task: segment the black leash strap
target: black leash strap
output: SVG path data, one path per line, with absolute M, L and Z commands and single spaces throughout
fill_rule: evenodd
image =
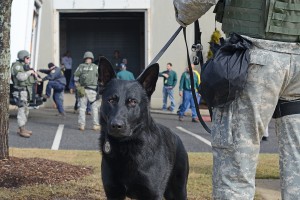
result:
M 194 83 L 193 70 L 191 66 L 191 62 L 189 56 L 189 52 L 186 37 L 186 29 L 184 26 L 183 31 L 184 36 L 187 52 L 187 58 L 189 70 L 191 81 L 192 94 L 194 102 L 196 108 L 196 112 L 201 124 L 202 124 L 203 128 L 209 133 L 211 133 L 211 131 L 209 127 L 207 126 L 202 117 L 200 113 L 198 102 L 195 91 Z
M 152 64 L 156 63 L 163 54 L 174 40 L 180 32 L 183 27 L 181 25 L 172 36 L 169 40 L 160 51 L 156 56 L 150 63 L 148 66 L 152 65 Z
M 299 114 L 300 112 L 300 100 L 298 99 L 296 100 L 291 101 L 283 100 L 279 100 L 277 104 L 273 115 L 272 118 L 280 118 L 287 115 Z

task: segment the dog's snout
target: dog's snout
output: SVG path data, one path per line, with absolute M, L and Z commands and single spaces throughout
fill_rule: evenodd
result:
M 115 131 L 117 131 L 124 130 L 125 126 L 125 123 L 121 120 L 117 120 L 115 119 L 111 121 L 111 129 Z

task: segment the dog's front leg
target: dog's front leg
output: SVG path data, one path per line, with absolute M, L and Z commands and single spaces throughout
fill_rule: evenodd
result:
M 125 186 L 118 181 L 118 179 L 111 170 L 108 166 L 106 162 L 103 160 L 102 159 L 101 170 L 102 179 L 104 190 L 108 200 L 124 200 L 126 197 L 126 190 Z
M 124 200 L 126 198 L 125 189 L 123 189 L 117 186 L 116 188 L 116 186 L 108 185 L 104 185 L 104 189 L 108 200 Z

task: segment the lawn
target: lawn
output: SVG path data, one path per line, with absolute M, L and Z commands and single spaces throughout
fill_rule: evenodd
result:
M 39 184 L 32 186 L 24 186 L 17 188 L 0 188 L 0 200 L 47 200 L 51 199 L 56 200 L 93 200 L 106 199 L 103 189 L 100 176 L 100 166 L 101 154 L 96 151 L 72 151 L 62 150 L 56 151 L 40 149 L 24 149 L 10 148 L 10 156 L 21 158 L 42 158 L 51 160 L 60 161 L 70 164 L 84 166 L 93 168 L 93 173 L 77 180 L 61 182 L 63 183 L 49 185 L 45 184 Z M 212 181 L 211 183 L 212 161 L 212 153 L 189 153 L 190 169 L 188 184 L 188 200 L 194 200 L 211 199 Z M 278 158 L 278 154 L 260 154 L 259 163 L 256 177 L 262 179 L 279 179 Z M 256 199 L 260 199 L 260 197 L 256 195 Z

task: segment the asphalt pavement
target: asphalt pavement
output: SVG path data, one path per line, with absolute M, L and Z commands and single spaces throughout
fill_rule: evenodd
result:
M 26 148 L 40 148 L 58 150 L 58 149 L 79 150 L 99 150 L 98 140 L 100 132 L 91 130 L 92 126 L 90 118 L 92 116 L 87 116 L 87 127 L 84 132 L 77 130 L 77 114 L 73 113 L 74 95 L 65 93 L 64 104 L 67 114 L 66 119 L 55 115 L 58 113 L 51 103 L 48 102 L 48 107 L 42 107 L 38 109 L 31 109 L 27 126 L 33 131 L 33 136 L 28 139 L 22 138 L 17 135 L 16 131 L 18 127 L 16 122 L 17 108 L 13 106 L 10 107 L 9 147 Z M 187 115 L 184 122 L 179 122 L 176 113 L 152 109 L 151 112 L 154 119 L 172 129 L 182 140 L 188 152 L 211 152 L 210 137 L 208 133 L 202 128 L 200 124 L 191 122 L 191 118 Z M 256 180 L 256 190 L 265 200 L 280 200 L 280 189 L 279 180 Z M 277 140 L 274 133 L 274 123 L 272 122 L 269 127 L 270 135 L 269 141 L 262 144 L 261 147 L 261 153 L 277 153 Z M 208 109 L 201 109 L 200 111 L 205 120 L 210 127 L 210 119 Z

